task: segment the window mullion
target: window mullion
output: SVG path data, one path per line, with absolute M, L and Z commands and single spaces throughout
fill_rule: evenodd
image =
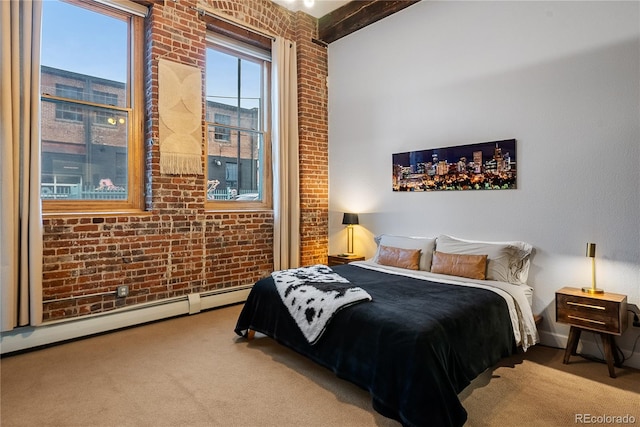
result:
M 239 127 L 241 124 L 241 97 L 242 65 L 242 59 L 238 57 L 237 64 L 238 71 L 237 76 L 237 123 Z M 237 131 L 237 178 L 236 182 L 238 193 L 239 194 L 240 187 L 242 180 L 241 155 L 241 131 Z

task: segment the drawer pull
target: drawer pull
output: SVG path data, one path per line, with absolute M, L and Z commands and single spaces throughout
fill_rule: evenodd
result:
M 606 307 L 602 306 L 585 304 L 568 301 L 567 304 L 567 305 L 571 305 L 588 308 L 603 310 L 606 310 Z
M 584 318 L 570 315 L 568 315 L 569 318 L 586 322 L 593 323 L 601 325 L 606 325 L 606 323 L 605 322 L 589 319 Z

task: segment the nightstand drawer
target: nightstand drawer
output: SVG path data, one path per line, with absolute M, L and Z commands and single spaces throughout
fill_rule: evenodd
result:
M 362 261 L 366 258 L 363 256 L 357 255 L 328 255 L 328 266 L 333 266 L 338 265 L 347 264 L 353 261 Z
M 572 295 L 573 292 L 565 292 L 559 291 L 556 296 L 556 321 L 569 324 L 583 328 L 601 332 L 605 332 L 620 335 L 626 327 L 626 322 L 622 322 L 626 317 L 626 298 L 623 300 L 614 300 L 589 296 Z
M 581 298 L 573 296 L 563 295 L 558 295 L 557 300 L 557 321 L 606 332 L 618 333 L 620 328 L 618 314 L 619 304 L 612 302 Z

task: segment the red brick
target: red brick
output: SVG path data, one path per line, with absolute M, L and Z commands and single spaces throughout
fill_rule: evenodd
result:
M 167 58 L 191 65 L 204 66 L 206 25 L 193 8 L 198 6 L 198 0 L 182 0 L 178 2 L 155 2 L 145 24 L 146 42 L 145 99 L 145 176 L 152 190 L 145 195 L 146 212 L 104 216 L 68 217 L 47 216 L 44 220 L 44 247 L 43 286 L 47 299 L 56 299 L 96 292 L 114 292 L 119 284 L 130 284 L 130 298 L 116 298 L 112 296 L 78 298 L 43 304 L 43 317 L 45 321 L 82 316 L 186 294 L 249 284 L 268 274 L 273 269 L 273 213 L 269 211 L 235 212 L 207 212 L 204 205 L 203 176 L 163 176 L 159 173 L 157 58 Z M 326 262 L 328 239 L 328 183 L 327 58 L 326 50 L 310 41 L 316 34 L 317 20 L 302 12 L 293 13 L 269 0 L 209 0 L 212 9 L 271 34 L 276 34 L 296 42 L 298 62 L 301 208 L 301 262 L 305 265 Z

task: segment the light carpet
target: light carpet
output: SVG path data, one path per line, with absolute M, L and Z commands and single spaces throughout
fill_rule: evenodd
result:
M 233 329 L 242 306 L 235 305 L 188 316 L 171 319 L 3 358 L 0 362 L 0 423 L 3 427 L 24 426 L 366 426 L 399 426 L 397 422 L 385 418 L 373 411 L 369 394 L 269 338 L 259 335 L 250 343 L 234 334 Z M 640 425 L 640 371 L 627 368 L 617 369 L 618 379 L 609 378 L 606 366 L 574 357 L 569 365 L 562 365 L 563 350 L 536 346 L 524 353 L 506 359 L 477 378 L 460 396 L 469 414 L 468 426 L 574 426 L 576 414 L 596 416 L 634 416 L 636 425 Z

